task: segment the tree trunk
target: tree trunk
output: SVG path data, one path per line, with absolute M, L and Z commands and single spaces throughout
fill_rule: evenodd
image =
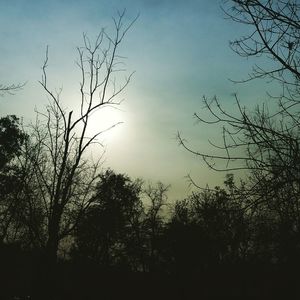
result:
M 57 265 L 59 238 L 59 232 L 60 216 L 57 212 L 53 212 L 52 217 L 49 221 L 48 228 L 48 239 L 45 250 L 44 263 L 43 269 L 41 271 L 40 278 L 38 279 L 39 283 L 39 289 L 42 296 L 47 298 L 43 299 L 53 299 L 53 297 L 57 296 L 58 290 L 58 282 Z
M 50 219 L 48 227 L 48 240 L 46 246 L 46 253 L 47 259 L 50 263 L 55 265 L 57 261 L 57 256 L 59 240 L 59 232 L 60 216 L 57 212 L 53 212 L 52 218 Z

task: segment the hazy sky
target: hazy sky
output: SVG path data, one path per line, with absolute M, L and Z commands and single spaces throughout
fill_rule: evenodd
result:
M 140 12 L 140 17 L 128 34 L 120 50 L 120 54 L 125 55 L 128 72 L 135 71 L 135 75 L 123 96 L 125 100 L 121 107 L 122 111 L 105 115 L 113 122 L 123 120 L 123 124 L 104 137 L 107 145 L 104 167 L 110 167 L 119 172 L 124 172 L 133 177 L 142 177 L 147 180 L 160 181 L 172 185 L 170 198 L 179 198 L 188 193 L 188 186 L 185 177 L 189 172 L 201 186 L 220 184 L 225 174 L 216 174 L 208 170 L 199 158 L 195 158 L 179 147 L 175 137 L 178 130 L 189 140 L 202 149 L 210 149 L 206 140 L 215 134 L 214 130 L 196 125 L 192 116 L 194 112 L 202 112 L 202 95 L 210 97 L 217 95 L 223 104 L 229 106 L 234 103 L 232 94 L 237 91 L 243 104 L 251 104 L 263 97 L 266 87 L 261 84 L 251 85 L 235 85 L 227 79 L 245 78 L 253 62 L 245 61 L 230 50 L 228 41 L 240 36 L 244 32 L 244 28 L 225 19 L 218 0 L 59 0 L 0 0 L 0 82 L 4 83 L 28 81 L 25 88 L 16 95 L 0 99 L 1 115 L 14 114 L 24 117 L 26 121 L 33 117 L 35 107 L 42 111 L 47 99 L 38 81 L 41 77 L 41 68 L 45 52 L 46 45 L 49 45 L 49 80 L 53 88 L 63 87 L 62 100 L 65 106 L 71 109 L 80 103 L 77 95 L 80 79 L 80 75 L 75 65 L 76 57 L 76 46 L 82 45 L 82 32 L 87 33 L 92 40 L 103 27 L 111 28 L 112 24 L 111 17 L 115 15 L 117 10 L 127 9 L 126 18 L 133 19 Z M 101 121 L 101 114 L 94 125 Z

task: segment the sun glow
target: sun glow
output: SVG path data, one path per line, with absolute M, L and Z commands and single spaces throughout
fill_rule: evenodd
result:
M 90 117 L 88 125 L 87 136 L 91 137 L 98 133 L 100 133 L 98 137 L 97 136 L 97 141 L 106 144 L 116 140 L 120 135 L 123 131 L 123 127 L 124 117 L 125 114 L 119 109 L 111 107 L 107 107 L 101 109 L 97 111 Z

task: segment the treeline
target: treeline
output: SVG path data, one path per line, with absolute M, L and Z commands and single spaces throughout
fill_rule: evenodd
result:
M 223 187 L 199 190 L 186 198 L 171 204 L 167 198 L 168 187 L 161 183 L 146 185 L 141 179 L 133 180 L 127 175 L 108 170 L 98 173 L 88 193 L 84 193 L 87 205 L 83 208 L 76 202 L 70 203 L 62 218 L 59 232 L 58 263 L 54 265 L 49 260 L 47 241 L 49 227 L 47 206 L 38 182 L 32 174 L 27 152 L 30 136 L 24 132 L 15 116 L 8 116 L 0 119 L 0 200 L 0 234 L 1 238 L 0 251 L 2 281 L 8 292 L 33 295 L 37 291 L 48 295 L 49 291 L 86 298 L 88 294 L 100 297 L 104 292 L 117 297 L 120 291 L 117 287 L 120 283 L 132 298 L 138 291 L 143 293 L 150 289 L 148 296 L 155 297 L 156 291 L 165 295 L 171 292 L 180 299 L 198 291 L 203 297 L 225 295 L 245 297 L 295 292 L 286 288 L 296 278 L 291 275 L 300 267 L 300 249 L 298 196 L 287 187 L 274 197 L 270 197 L 262 187 L 250 192 L 246 182 L 235 183 L 233 175 L 227 175 Z

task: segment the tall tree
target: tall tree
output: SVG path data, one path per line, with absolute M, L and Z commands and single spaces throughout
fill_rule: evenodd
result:
M 216 97 L 211 100 L 204 96 L 204 104 L 211 118 L 206 120 L 199 114 L 195 114 L 195 118 L 200 122 L 208 124 L 216 124 L 222 126 L 222 142 L 213 144 L 217 151 L 208 153 L 196 150 L 189 146 L 183 138 L 179 135 L 180 144 L 197 156 L 201 156 L 210 168 L 221 171 L 244 170 L 250 170 L 252 178 L 257 185 L 264 188 L 266 194 L 272 194 L 277 193 L 278 187 L 282 185 L 289 185 L 297 194 L 299 178 L 299 144 L 300 140 L 299 129 L 299 83 L 300 75 L 299 70 L 300 58 L 299 54 L 300 16 L 300 6 L 297 1 L 230 0 L 225 2 L 224 10 L 233 21 L 248 27 L 247 34 L 231 43 L 231 48 L 242 57 L 255 57 L 267 59 L 267 65 L 263 62 L 259 65 L 255 65 L 249 78 L 240 82 L 262 78 L 268 78 L 282 85 L 282 94 L 270 96 L 278 101 L 278 108 L 272 113 L 265 104 L 260 105 L 252 112 L 241 106 L 237 95 L 235 95 L 237 114 L 230 113 L 224 109 Z
M 83 35 L 84 46 L 77 48 L 79 58 L 77 64 L 81 74 L 79 107 L 74 110 L 66 111 L 61 101 L 61 91 L 53 92 L 49 86 L 47 73 L 48 61 L 48 48 L 43 66 L 43 75 L 40 84 L 50 99 L 50 103 L 46 108 L 45 113 L 38 112 L 37 121 L 30 130 L 31 143 L 28 147 L 26 161 L 30 161 L 31 169 L 31 183 L 36 186 L 31 201 L 33 207 L 38 202 L 39 211 L 44 221 L 42 234 L 46 237 L 45 248 L 49 261 L 55 262 L 60 241 L 73 231 L 79 218 L 92 202 L 91 194 L 98 171 L 100 161 L 93 163 L 88 158 L 87 153 L 91 145 L 98 143 L 97 139 L 103 131 L 95 133 L 92 137 L 87 134 L 90 123 L 91 115 L 100 109 L 107 107 L 120 105 L 121 101 L 118 97 L 128 84 L 132 74 L 127 77 L 123 83 L 118 86 L 116 82 L 118 73 L 122 71 L 120 67 L 122 59 L 118 51 L 120 45 L 128 31 L 135 21 L 125 24 L 124 12 L 118 14 L 117 18 L 113 18 L 114 26 L 114 33 L 110 35 L 103 29 L 93 42 L 85 35 Z
M 271 99 L 278 102 L 277 108 L 272 107 L 272 111 L 266 104 L 258 105 L 254 111 L 249 111 L 241 105 L 237 95 L 235 95 L 237 114 L 227 112 L 216 97 L 211 100 L 204 98 L 204 104 L 209 113 L 210 119 L 203 118 L 200 114 L 195 114 L 196 119 L 203 123 L 220 125 L 222 129 L 222 143 L 211 143 L 216 151 L 207 153 L 194 149 L 179 135 L 180 144 L 193 154 L 202 157 L 209 167 L 215 170 L 224 171 L 245 170 L 248 176 L 247 190 L 242 190 L 245 194 L 246 211 L 250 206 L 255 207 L 264 215 L 268 215 L 270 227 L 264 223 L 261 228 L 265 226 L 266 232 L 271 228 L 277 228 L 277 243 L 282 252 L 281 256 L 300 255 L 298 250 L 300 242 L 300 171 L 299 166 L 300 122 L 299 98 L 300 76 L 299 70 L 300 64 L 299 48 L 300 24 L 300 6 L 298 1 L 290 0 L 277 1 L 273 0 L 230 0 L 224 2 L 224 10 L 231 20 L 248 28 L 246 34 L 230 44 L 233 50 L 242 57 L 264 59 L 253 67 L 250 77 L 239 82 L 243 82 L 264 78 L 279 84 L 282 88 L 282 92 L 277 95 L 270 95 Z

